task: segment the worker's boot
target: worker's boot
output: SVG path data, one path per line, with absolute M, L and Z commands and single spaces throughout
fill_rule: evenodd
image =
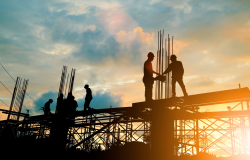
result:
M 175 98 L 176 96 L 177 95 L 172 95 L 171 99 L 172 98 Z

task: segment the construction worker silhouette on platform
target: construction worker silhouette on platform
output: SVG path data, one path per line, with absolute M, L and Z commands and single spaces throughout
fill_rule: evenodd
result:
M 71 108 L 73 112 L 77 110 L 76 109 L 78 106 L 77 101 L 76 101 L 74 96 L 72 96 L 72 102 L 71 100 L 72 105 L 71 103 L 72 107 L 73 108 Z
M 147 56 L 149 58 L 145 61 L 144 66 L 144 73 L 143 82 L 145 86 L 145 99 L 146 101 L 150 101 L 153 100 L 152 97 L 152 92 L 153 88 L 154 80 L 157 80 L 153 77 L 153 73 L 156 73 L 154 74 L 160 75 L 160 74 L 154 71 L 153 70 L 152 65 L 151 61 L 152 62 L 154 58 L 154 54 L 151 52 L 149 52 Z
M 171 55 L 170 59 L 172 62 L 173 63 L 169 64 L 169 67 L 164 71 L 162 75 L 163 75 L 170 72 L 171 70 L 172 72 L 172 97 L 175 97 L 176 95 L 176 82 L 178 82 L 183 92 L 184 96 L 188 96 L 187 92 L 186 91 L 185 84 L 184 86 L 183 79 L 184 69 L 181 61 L 177 61 L 177 57 L 175 55 Z
M 63 94 L 61 93 L 59 97 L 57 99 L 56 112 L 55 111 L 56 114 L 64 112 L 63 111 L 63 106 L 64 108 L 63 103 L 63 99 L 64 101 L 63 96 Z
M 92 92 L 91 89 L 90 89 L 88 84 L 87 84 L 83 87 L 86 89 L 86 93 L 84 107 L 84 111 L 88 110 L 86 109 L 91 110 L 91 108 L 89 106 L 90 103 L 93 98 L 92 96 Z
M 53 101 L 52 99 L 49 99 L 49 101 L 45 103 L 43 110 L 44 110 L 44 115 L 46 116 L 51 114 L 50 110 L 51 112 L 50 105 Z

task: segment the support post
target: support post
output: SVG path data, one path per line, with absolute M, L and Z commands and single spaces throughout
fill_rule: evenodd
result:
M 152 157 L 153 155 L 154 159 L 161 160 L 168 158 L 168 159 L 172 159 L 174 155 L 174 121 L 172 117 L 171 112 L 167 112 L 166 114 L 166 109 L 162 108 L 155 108 L 151 111 L 153 112 L 152 121 L 151 135 L 152 140 L 151 144 L 152 148 Z

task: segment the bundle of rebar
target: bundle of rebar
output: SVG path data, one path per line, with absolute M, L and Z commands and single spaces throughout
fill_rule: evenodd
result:
M 25 80 L 24 78 L 22 88 L 21 85 L 22 79 L 19 77 L 18 76 L 16 82 L 12 97 L 9 113 L 7 119 L 7 120 L 11 120 L 10 119 L 19 121 L 19 118 L 23 104 L 23 103 L 25 96 L 27 88 L 28 82 L 30 80 Z M 19 114 L 16 114 L 17 112 Z M 14 113 L 15 111 L 16 113 Z
M 172 54 L 170 54 L 171 52 L 171 41 L 169 37 L 169 33 L 167 38 L 165 38 L 165 45 L 164 42 L 164 29 L 161 33 L 161 29 L 159 32 L 158 30 L 158 47 L 157 54 L 156 71 L 157 73 L 162 74 L 168 67 L 170 63 L 169 58 L 170 60 L 170 57 L 173 53 L 173 35 L 172 38 Z M 155 84 L 155 98 L 156 100 L 166 98 L 170 98 L 171 96 L 171 86 L 170 81 L 171 73 L 167 73 L 165 76 L 166 78 L 165 82 L 164 82 L 157 80 Z

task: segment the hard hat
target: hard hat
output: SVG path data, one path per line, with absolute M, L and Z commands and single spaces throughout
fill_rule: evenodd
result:
M 150 57 L 154 57 L 154 54 L 151 52 L 149 52 L 147 56 Z
M 88 88 L 89 86 L 87 83 L 84 87 L 84 88 Z
M 53 102 L 53 100 L 51 99 L 48 100 L 51 102 Z
M 170 59 L 176 59 L 177 58 L 176 55 L 171 55 Z

